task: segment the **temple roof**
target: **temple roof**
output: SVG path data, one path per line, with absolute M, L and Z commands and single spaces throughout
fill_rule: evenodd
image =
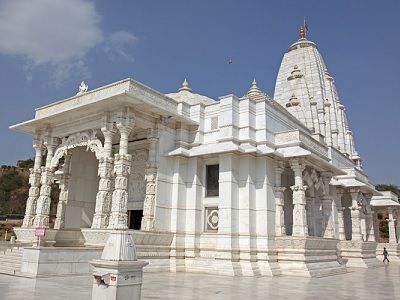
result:
M 400 206 L 397 195 L 390 191 L 380 191 L 381 195 L 377 196 L 373 196 L 371 200 L 371 205 L 375 207 L 384 206 Z
M 190 105 L 195 105 L 201 103 L 206 105 L 215 103 L 215 100 L 212 99 L 206 96 L 200 95 L 192 92 L 194 91 L 190 88 L 190 87 L 188 82 L 185 78 L 184 81 L 181 86 L 176 93 L 170 93 L 165 95 L 173 99 L 178 102 L 185 102 L 189 104 Z
M 327 145 L 335 148 L 357 162 L 359 162 L 360 158 L 355 148 L 353 136 L 348 124 L 343 104 L 341 104 L 336 88 L 334 80 L 328 70 L 316 44 L 306 38 L 303 32 L 299 40 L 292 44 L 284 55 L 281 63 L 276 82 L 274 95 L 274 99 L 315 133 L 323 135 Z

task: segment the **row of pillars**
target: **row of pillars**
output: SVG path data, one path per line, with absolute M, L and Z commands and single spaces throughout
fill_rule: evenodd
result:
M 306 205 L 307 205 L 306 196 L 306 191 L 308 187 L 303 183 L 303 172 L 306 166 L 303 160 L 299 158 L 295 158 L 288 161 L 294 174 L 294 185 L 290 187 L 293 192 L 293 223 L 292 236 L 301 237 L 305 237 L 314 233 L 309 231 L 309 226 L 313 221 L 308 219 Z M 352 240 L 359 241 L 375 241 L 375 236 L 373 222 L 373 212 L 368 204 L 366 210 L 365 220 L 361 218 L 361 207 L 358 202 L 360 190 L 355 188 L 350 190 L 350 194 L 352 198 L 352 204 L 350 208 L 352 224 Z M 333 198 L 330 192 L 330 188 L 329 184 L 333 174 L 325 171 L 322 175 L 322 188 L 323 192 L 321 201 L 322 205 L 322 228 L 324 229 L 323 238 L 335 238 L 334 221 L 332 207 Z M 275 236 L 282 236 L 286 235 L 284 215 L 284 192 L 286 188 L 282 186 L 282 174 L 285 168 L 285 163 L 281 161 L 277 163 L 275 171 L 275 189 L 274 187 L 276 209 Z M 345 190 L 341 189 L 337 189 L 337 193 L 338 201 L 337 205 L 338 211 L 338 238 L 346 241 L 343 208 L 340 201 Z M 368 232 L 363 233 L 361 224 L 362 220 L 366 222 L 364 226 Z
M 101 130 L 104 136 L 104 145 L 102 151 L 102 155 L 99 159 L 98 174 L 100 178 L 98 191 L 96 198 L 95 211 L 91 228 L 96 229 L 127 229 L 128 178 L 130 173 L 132 156 L 128 152 L 128 137 L 135 124 L 135 115 L 128 110 L 123 110 L 116 117 L 115 126 L 109 114 L 104 115 Z M 54 173 L 55 169 L 51 167 L 51 162 L 59 140 L 51 137 L 50 130 L 42 140 L 40 133 L 34 135 L 35 160 L 34 166 L 31 170 L 29 182 L 30 186 L 25 215 L 22 227 L 27 228 L 49 228 L 50 198 L 51 186 L 54 180 Z M 148 137 L 149 143 L 149 158 L 145 175 L 146 185 L 146 191 L 141 228 L 143 230 L 150 231 L 154 229 L 154 215 L 157 167 L 157 147 L 158 139 L 156 130 L 149 129 Z M 65 212 L 68 199 L 68 192 L 69 186 L 71 154 L 70 150 L 66 150 L 64 154 L 64 167 L 59 186 L 60 192 L 54 229 L 63 229 L 65 224 Z M 118 131 L 120 135 L 119 152 L 112 156 L 113 137 Z M 42 154 L 43 146 L 47 148 L 46 164 L 42 168 Z
M 308 228 L 306 205 L 306 191 L 308 187 L 303 184 L 303 172 L 305 169 L 306 165 L 303 160 L 297 158 L 289 160 L 290 166 L 294 173 L 294 185 L 290 187 L 293 192 L 293 225 L 292 236 L 305 237 L 309 235 Z M 281 180 L 282 174 L 285 168 L 284 162 L 279 161 L 277 164 L 275 172 L 275 192 L 276 214 L 275 232 L 276 236 L 281 236 L 286 235 L 284 216 L 284 192 L 286 188 L 281 186 L 282 184 Z M 324 190 L 322 201 L 323 217 L 322 221 L 324 230 L 324 237 L 331 238 L 334 236 L 332 212 L 332 198 L 329 192 L 329 183 L 331 179 L 331 173 L 323 173 L 322 175 Z

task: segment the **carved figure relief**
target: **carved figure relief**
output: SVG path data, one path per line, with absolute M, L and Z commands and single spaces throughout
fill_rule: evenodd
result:
M 148 149 L 140 149 L 136 150 L 132 153 L 132 161 L 131 172 L 129 176 L 128 185 L 128 202 L 143 202 L 145 198 L 146 194 L 146 189 L 145 172 L 148 154 Z

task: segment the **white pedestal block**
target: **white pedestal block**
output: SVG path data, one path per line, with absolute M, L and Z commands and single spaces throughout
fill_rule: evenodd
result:
M 147 265 L 148 263 L 144 261 L 115 261 L 95 260 L 90 262 L 93 265 L 94 269 L 93 273 L 94 277 L 92 293 L 92 299 L 101 300 L 136 300 L 141 299 L 141 290 L 143 271 L 143 267 Z

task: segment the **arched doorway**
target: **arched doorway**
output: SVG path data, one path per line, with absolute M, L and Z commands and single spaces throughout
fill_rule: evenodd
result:
M 71 158 L 69 188 L 68 197 L 65 214 L 65 229 L 90 228 L 92 223 L 94 213 L 99 182 L 98 171 L 98 162 L 93 152 L 86 151 L 86 147 L 77 147 L 71 150 L 72 155 Z

